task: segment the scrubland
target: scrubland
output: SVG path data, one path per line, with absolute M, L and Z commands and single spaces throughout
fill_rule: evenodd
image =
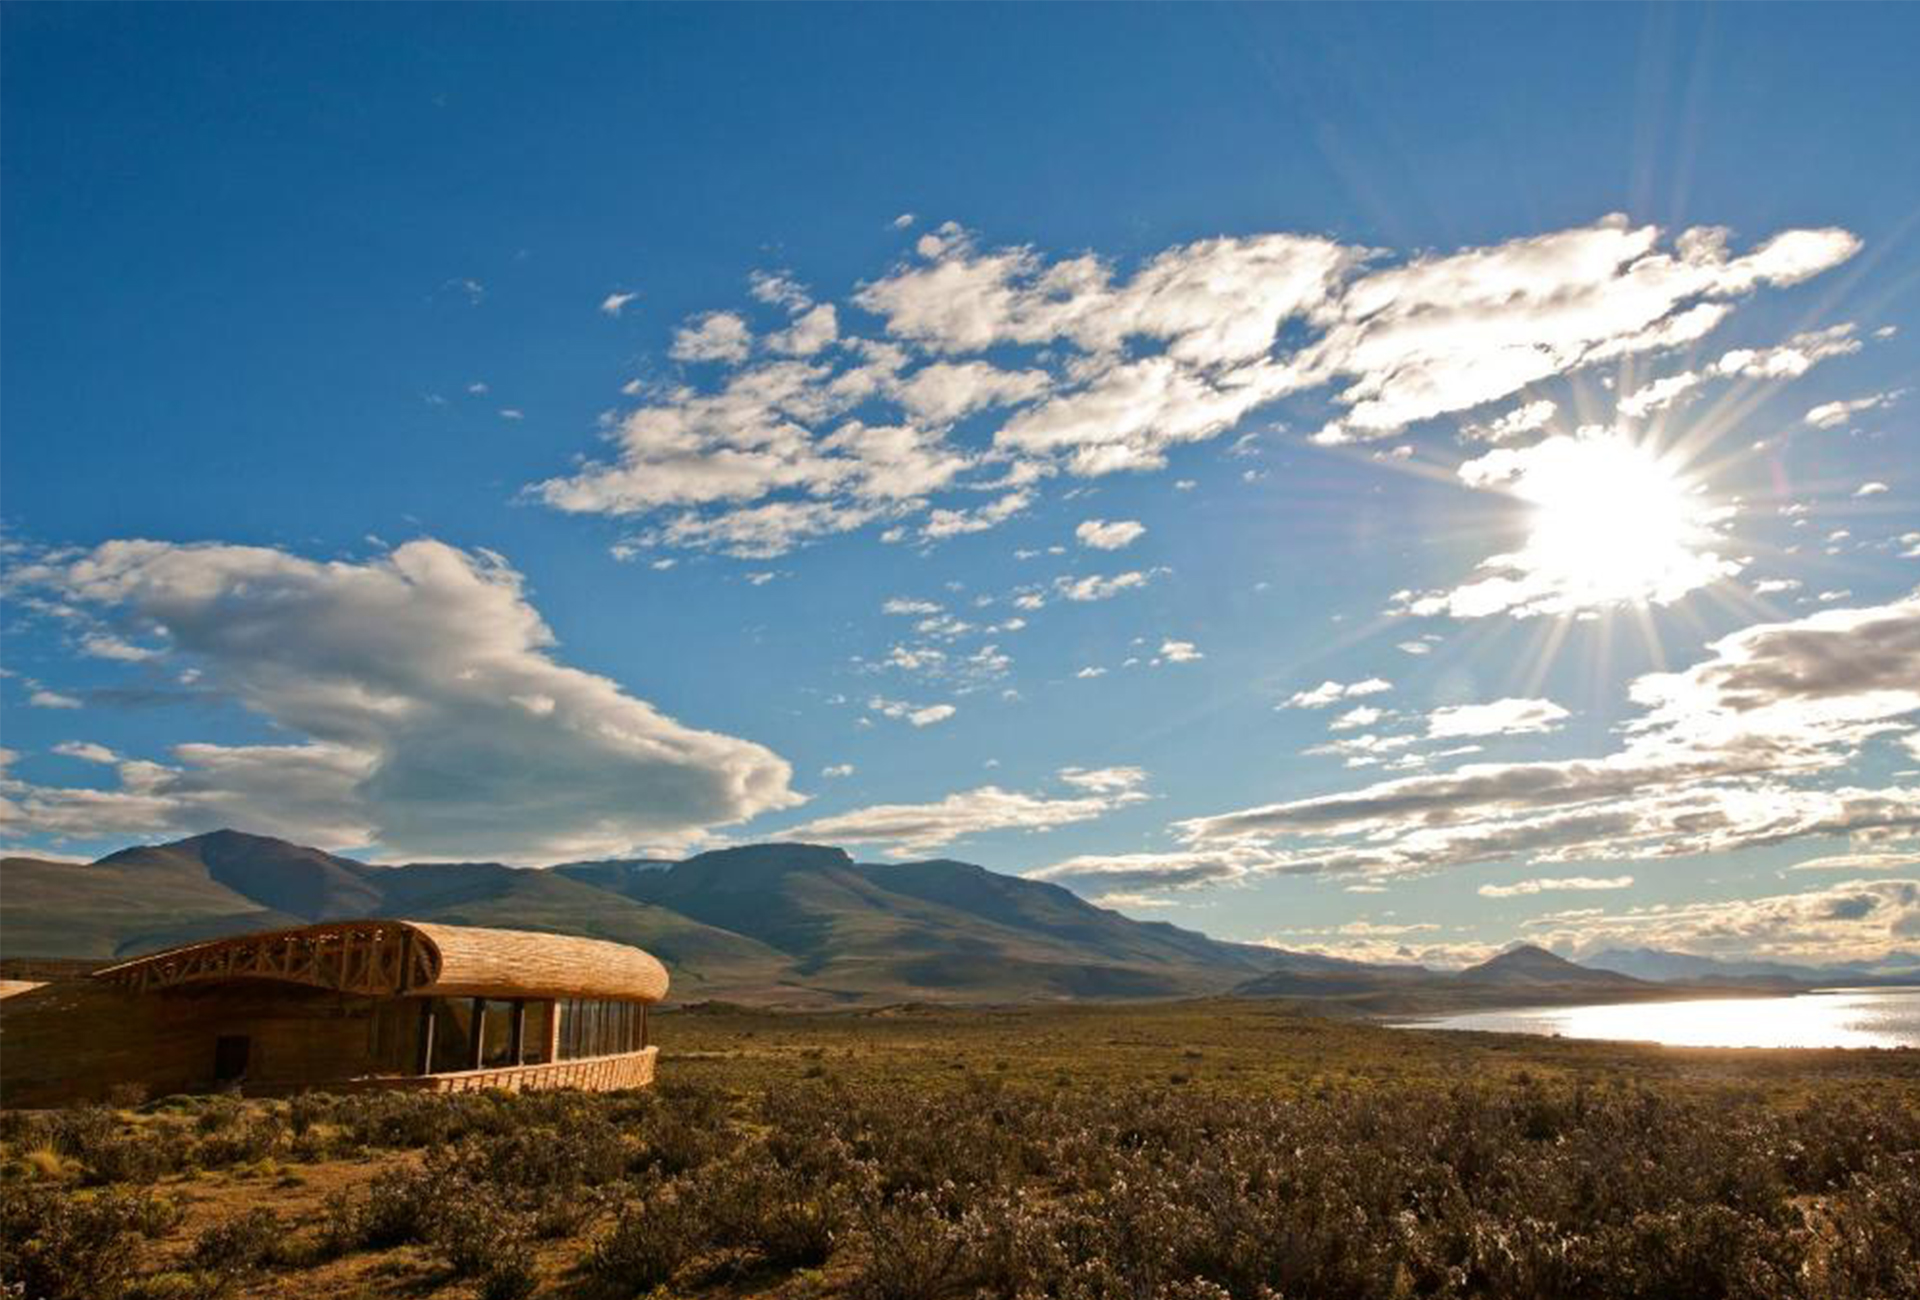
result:
M 810 1016 L 705 1007 L 656 1017 L 661 1083 L 645 1093 L 167 1098 L 0 1116 L 0 1274 L 21 1297 L 462 1296 L 716 1296 L 867 1297 L 1920 1296 L 1920 1052 L 1726 1052 L 1405 1031 L 1306 1016 L 1281 1003 L 1214 1003 L 983 1011 L 915 1009 Z

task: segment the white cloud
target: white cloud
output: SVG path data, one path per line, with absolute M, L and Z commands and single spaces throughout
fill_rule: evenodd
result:
M 621 292 L 617 291 L 608 294 L 601 302 L 599 309 L 604 314 L 615 317 L 620 316 L 628 304 L 637 299 L 639 295 L 633 292 Z
M 877 696 L 869 700 L 868 709 L 890 719 L 906 721 L 916 728 L 922 728 L 948 720 L 956 714 L 957 708 L 950 704 L 919 705 Z
M 1137 766 L 1115 766 L 1095 769 L 1069 767 L 1060 769 L 1057 776 L 1063 783 L 1098 794 L 1120 794 L 1135 790 L 1144 785 L 1148 777 L 1146 770 Z
M 1889 406 L 1904 395 L 1905 390 L 1894 390 L 1867 395 L 1858 399 L 1834 401 L 1813 407 L 1806 413 L 1805 422 L 1817 428 L 1831 428 L 1845 423 L 1856 415 Z
M 161 657 L 163 651 L 134 644 L 115 636 L 100 632 L 90 632 L 83 637 L 80 646 L 82 653 L 91 657 L 126 662 L 141 662 Z
M 207 686 L 230 697 L 292 739 L 273 745 L 177 745 L 170 764 L 123 761 L 117 791 L 14 786 L 6 791 L 18 825 L 56 834 L 102 835 L 240 824 L 335 848 L 375 843 L 390 854 L 534 861 L 614 854 L 700 835 L 710 827 L 797 804 L 787 763 L 759 744 L 682 725 L 604 677 L 556 663 L 551 633 L 526 597 L 521 578 L 501 558 L 422 539 L 365 562 L 316 562 L 268 548 L 120 540 L 16 575 L 73 603 L 169 631 L 174 654 L 200 671 Z
M 1081 855 L 1026 872 L 1028 878 L 1054 881 L 1081 892 L 1105 895 L 1115 892 L 1162 893 L 1231 883 L 1274 868 L 1275 856 L 1254 847 L 1235 845 L 1160 853 L 1104 854 Z
M 1693 372 L 1684 372 L 1656 380 L 1621 398 L 1615 405 L 1620 414 L 1635 419 L 1643 418 L 1650 413 L 1670 406 L 1682 396 L 1695 389 L 1702 381 L 1702 376 Z
M 821 769 L 821 777 L 831 779 L 842 778 L 853 775 L 855 771 L 854 765 L 850 763 L 842 763 L 826 766 Z
M 898 401 L 913 419 L 946 426 L 982 410 L 1018 405 L 1043 395 L 1050 386 L 1050 375 L 1040 370 L 1006 371 L 983 361 L 956 363 L 938 360 L 919 368 L 897 384 Z
M 683 362 L 716 361 L 734 363 L 745 361 L 751 349 L 752 336 L 745 320 L 735 313 L 714 310 L 695 318 L 677 330 L 669 355 L 674 359 Z
M 1482 897 L 1499 898 L 1530 896 L 1545 892 L 1574 891 L 1608 891 L 1629 888 L 1635 881 L 1631 874 L 1605 878 L 1587 877 L 1538 878 L 1522 880 L 1508 885 L 1484 884 L 1476 891 Z
M 1021 489 L 1003 495 L 985 506 L 972 510 L 937 509 L 931 512 L 920 533 L 925 539 L 936 540 L 988 530 L 1026 509 L 1032 502 L 1032 495 Z
M 1056 592 L 1066 600 L 1074 602 L 1093 602 L 1109 599 L 1125 591 L 1146 585 L 1151 579 L 1152 573 L 1140 571 L 1128 571 L 1111 575 L 1089 575 L 1075 579 L 1062 578 L 1056 584 Z
M 1076 678 L 1083 679 L 1091 679 L 1106 675 L 1108 671 L 1105 667 L 1093 666 L 1086 666 L 1079 669 L 1075 674 Z
M 1380 678 L 1368 678 L 1355 682 L 1345 684 L 1329 679 L 1313 689 L 1296 693 L 1280 706 L 1284 708 L 1323 708 L 1340 700 L 1367 696 L 1392 690 L 1392 684 Z
M 787 329 L 770 335 L 767 341 L 769 348 L 775 352 L 795 356 L 811 356 L 835 341 L 839 334 L 836 308 L 828 302 L 813 306 L 800 314 Z M 744 358 L 746 350 L 743 346 L 738 356 L 729 358 L 736 360 Z
M 1856 236 L 1835 229 L 1787 231 L 1742 257 L 1728 254 L 1725 231 L 1698 228 L 1681 233 L 1670 252 L 1660 247 L 1660 231 L 1613 216 L 1587 226 L 1434 257 L 1368 275 L 1350 285 L 1330 313 L 1330 327 L 1307 359 L 1313 369 L 1353 377 L 1339 396 L 1350 410 L 1321 434 L 1325 442 L 1389 435 L 1412 422 L 1504 398 L 1533 383 L 1600 361 L 1692 342 L 1713 328 L 1729 311 L 1725 301 L 1765 284 L 1789 285 L 1845 261 L 1861 247 Z
M 52 752 L 58 755 L 100 764 L 114 764 L 120 761 L 119 756 L 111 749 L 93 742 L 62 742 L 54 746 Z
M 944 609 L 940 604 L 926 600 L 902 598 L 890 598 L 882 605 L 882 612 L 889 615 L 906 616 L 926 616 L 940 614 Z
M 875 805 L 812 820 L 781 833 L 784 838 L 850 843 L 888 843 L 893 857 L 930 851 L 970 835 L 1001 830 L 1042 831 L 1097 818 L 1116 808 L 1148 798 L 1137 788 L 1145 773 L 1135 768 L 1094 769 L 1064 769 L 1061 778 L 1086 793 L 1057 798 L 1012 791 L 991 785 L 952 794 L 930 803 Z
M 1890 851 L 1886 852 L 1853 852 L 1819 856 L 1796 863 L 1789 869 L 1796 871 L 1872 871 L 1902 869 L 1920 866 L 1920 851 Z
M 1462 427 L 1461 433 L 1470 439 L 1495 443 L 1511 442 L 1547 426 L 1557 413 L 1557 406 L 1551 401 L 1542 399 L 1523 404 L 1484 424 L 1469 424 Z
M 609 427 L 616 455 L 530 489 L 561 510 L 645 517 L 644 543 L 772 555 L 823 536 L 885 522 L 884 540 L 910 536 L 900 518 L 931 510 L 922 541 L 993 528 L 1031 503 L 1019 493 L 1049 474 L 1097 475 L 1162 467 L 1171 447 L 1220 436 L 1258 408 L 1289 394 L 1333 386 L 1346 415 L 1322 433 L 1326 440 L 1387 436 L 1413 420 L 1474 409 L 1593 363 L 1696 340 L 1730 311 L 1729 301 L 1766 284 L 1788 284 L 1851 256 L 1859 242 L 1841 230 L 1787 231 L 1743 256 L 1729 252 L 1723 231 L 1686 230 L 1666 249 L 1660 232 L 1612 217 L 1584 227 L 1368 270 L 1378 253 L 1315 236 L 1278 233 L 1208 240 L 1164 249 L 1129 272 L 1093 254 L 1051 260 L 1029 247 L 986 249 L 952 222 L 921 235 L 913 257 L 851 295 L 851 304 L 880 318 L 884 338 L 847 336 L 834 303 L 816 303 L 786 276 L 755 273 L 752 296 L 795 314 L 791 325 L 770 335 L 755 365 L 752 330 L 738 312 L 710 311 L 683 324 L 670 352 L 677 360 L 734 362 L 740 369 L 656 393 Z M 1545 425 L 1553 407 L 1538 398 L 1498 418 L 1478 435 L 1501 441 Z M 997 509 L 969 509 L 940 493 L 1002 489 Z M 853 409 L 888 436 L 843 435 Z M 947 441 L 949 426 L 978 416 L 964 447 Z
M 1796 334 L 1779 346 L 1760 349 L 1736 349 L 1723 354 L 1711 368 L 1716 375 L 1776 380 L 1800 377 L 1820 361 L 1857 352 L 1862 345 L 1854 335 L 1855 325 L 1845 323 L 1821 330 Z
M 1204 659 L 1204 654 L 1198 650 L 1193 642 L 1179 640 L 1163 640 L 1156 663 L 1163 661 L 1167 663 L 1178 664 L 1194 662 Z
M 39 687 L 31 692 L 28 702 L 32 707 L 54 709 L 78 709 L 83 707 L 83 702 L 75 696 Z
M 1329 730 L 1353 730 L 1372 726 L 1389 716 L 1387 711 L 1369 706 L 1359 706 L 1344 713 L 1335 718 L 1328 724 Z
M 1567 710 L 1548 699 L 1505 698 L 1488 703 L 1437 708 L 1428 716 L 1428 738 L 1443 738 L 1544 732 L 1553 730 L 1569 715 Z
M 1546 916 L 1533 923 L 1538 939 L 1559 948 L 1588 952 L 1624 944 L 1672 950 L 1702 955 L 1817 962 L 1872 959 L 1911 945 L 1920 932 L 1920 880 L 1883 878 L 1849 881 L 1799 893 L 1750 898 L 1647 906 L 1616 912 L 1587 912 L 1575 917 Z
M 756 301 L 785 308 L 794 313 L 802 312 L 812 304 L 811 296 L 801 284 L 786 274 L 755 270 L 748 275 L 749 292 Z
M 1108 521 L 1095 518 L 1083 521 L 1075 527 L 1075 537 L 1083 545 L 1091 548 L 1108 551 L 1121 549 L 1129 545 L 1145 533 L 1145 526 L 1136 520 Z
M 1273 854 L 1274 868 L 1394 874 L 1532 855 L 1535 861 L 1571 862 L 1683 856 L 1839 834 L 1876 845 L 1920 835 L 1920 787 L 1859 788 L 1833 780 L 1875 736 L 1904 732 L 1920 705 L 1920 594 L 1878 607 L 1827 610 L 1790 622 L 1757 624 L 1712 642 L 1704 659 L 1683 671 L 1643 674 L 1629 688 L 1642 713 L 1627 724 L 1625 744 L 1601 757 L 1517 763 L 1473 763 L 1444 774 L 1403 777 L 1342 792 L 1187 820 L 1177 827 L 1195 849 L 1225 843 L 1251 843 Z
M 1862 484 L 1853 494 L 1855 498 L 1883 494 L 1891 490 L 1885 482 L 1871 481 Z
M 1799 377 L 1821 361 L 1858 351 L 1861 345 L 1850 322 L 1824 329 L 1796 334 L 1776 347 L 1731 349 L 1701 371 L 1685 371 L 1658 379 L 1621 398 L 1615 408 L 1623 415 L 1637 420 L 1665 408 L 1711 379 L 1736 377 L 1775 382 Z

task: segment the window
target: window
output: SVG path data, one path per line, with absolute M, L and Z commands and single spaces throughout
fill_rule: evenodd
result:
M 509 1000 L 487 1000 L 482 1005 L 481 1067 L 492 1068 L 514 1065 L 513 1042 L 517 1003 Z
M 544 1063 L 548 1058 L 548 1050 L 555 1006 L 551 1001 L 524 1002 L 525 1017 L 521 1045 L 521 1063 Z
M 560 1015 L 560 1059 L 573 1059 L 635 1051 L 643 1044 L 644 1008 L 634 1002 L 582 999 L 570 999 L 557 1004 Z
M 427 1004 L 431 1018 L 431 1047 L 427 1072 L 436 1074 L 468 1070 L 474 1066 L 474 998 L 433 998 Z

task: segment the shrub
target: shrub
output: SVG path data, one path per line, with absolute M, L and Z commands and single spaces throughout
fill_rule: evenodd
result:
M 236 1285 L 265 1267 L 278 1256 L 283 1228 L 277 1215 L 265 1208 L 256 1208 L 209 1227 L 195 1239 L 188 1259 L 203 1279 L 203 1294 L 209 1296 L 225 1295 Z
M 675 1183 L 660 1183 L 641 1200 L 623 1205 L 611 1230 L 596 1241 L 586 1261 L 587 1274 L 607 1290 L 629 1295 L 671 1282 L 677 1273 L 697 1256 L 705 1237 L 705 1228 L 691 1198 Z
M 140 1238 L 165 1235 L 178 1223 L 178 1209 L 144 1192 L 103 1191 L 83 1198 L 29 1185 L 0 1188 L 0 1278 L 36 1300 L 90 1300 L 118 1295 L 138 1269 Z

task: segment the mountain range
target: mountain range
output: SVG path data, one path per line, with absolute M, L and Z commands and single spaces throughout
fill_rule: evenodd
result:
M 1220 940 L 1162 922 L 1143 922 L 1095 905 L 1060 887 L 948 859 L 886 864 L 860 863 L 838 848 L 780 842 L 724 849 L 681 860 L 600 860 L 529 869 L 484 862 L 378 866 L 273 838 L 224 829 L 165 844 L 131 847 L 86 864 L 13 856 L 0 861 L 0 957 L 107 961 L 225 934 L 375 916 L 586 935 L 642 946 L 670 966 L 676 1001 L 718 999 L 811 1006 L 908 1001 L 1016 1002 L 1047 999 L 1183 997 L 1225 993 L 1339 1002 L 1358 1010 L 1662 995 L 1662 979 L 1730 985 L 1779 974 L 1664 965 L 1650 957 L 1580 965 L 1524 944 L 1464 972 L 1438 972 L 1414 965 L 1379 965 Z
M 1226 991 L 1269 971 L 1367 969 L 1337 959 L 1220 941 L 1164 923 L 1135 921 L 1055 886 L 948 860 L 892 864 L 859 864 L 839 849 L 801 844 L 766 844 L 713 851 L 683 861 L 613 860 L 524 869 L 483 862 L 377 866 L 276 839 L 224 830 L 159 845 L 127 848 L 86 865 L 15 856 L 0 862 L 0 957 L 115 959 L 219 935 L 373 915 L 579 934 L 636 944 L 660 956 L 673 973 L 676 1001 L 715 998 L 817 1005 L 893 1000 L 1019 1001 L 1045 998 L 1186 996 Z

